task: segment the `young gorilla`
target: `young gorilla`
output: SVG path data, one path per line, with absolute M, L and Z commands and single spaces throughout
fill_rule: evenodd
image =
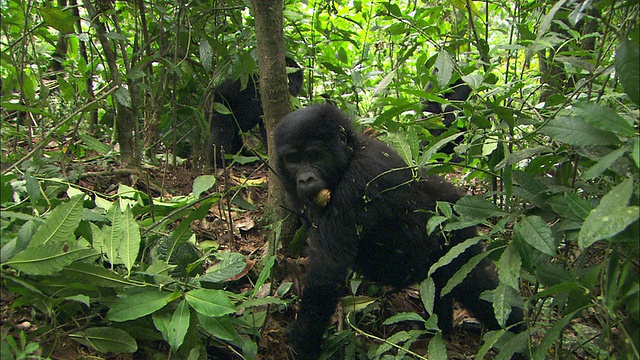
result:
M 275 132 L 275 142 L 279 175 L 293 204 L 311 224 L 310 246 L 308 271 L 297 320 L 289 329 L 288 338 L 299 359 L 314 359 L 320 354 L 322 337 L 333 313 L 350 268 L 371 280 L 401 288 L 425 280 L 430 267 L 453 246 L 477 234 L 473 228 L 456 231 L 448 241 L 439 235 L 428 236 L 425 226 L 437 201 L 455 202 L 461 197 L 454 187 L 438 177 L 433 176 L 415 180 L 411 171 L 395 151 L 382 142 L 357 133 L 344 113 L 332 105 L 322 104 L 300 109 L 286 116 L 278 125 Z M 499 329 L 491 303 L 478 299 L 481 293 L 498 285 L 497 275 L 491 262 L 486 259 L 469 274 L 464 282 L 443 298 L 436 296 L 434 307 L 439 327 L 445 331 L 452 330 L 452 302 L 454 298 L 459 301 L 490 329 Z M 436 271 L 433 276 L 438 294 L 455 272 L 473 256 L 483 251 L 479 243 L 455 259 L 451 264 Z M 514 308 L 508 322 L 509 326 L 523 320 L 523 310 Z
M 209 151 L 210 159 L 218 164 L 222 161 L 222 147 L 226 154 L 235 154 L 243 148 L 243 139 L 239 132 L 247 132 L 259 124 L 265 141 L 264 126 L 262 118 L 263 112 L 258 86 L 258 76 L 252 76 L 243 90 L 240 80 L 226 79 L 215 91 L 213 101 L 224 105 L 230 110 L 232 114 L 223 114 L 213 111 L 210 118 L 211 144 Z M 293 96 L 297 96 L 302 89 L 303 77 L 303 70 L 299 70 L 288 74 L 289 93 Z M 296 68 L 301 68 L 293 59 L 285 57 L 287 67 Z

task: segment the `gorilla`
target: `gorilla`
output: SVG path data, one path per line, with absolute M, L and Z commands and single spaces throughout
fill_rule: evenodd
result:
M 436 137 L 441 135 L 452 126 L 456 119 L 455 111 L 459 108 L 454 102 L 463 102 L 468 99 L 472 91 L 471 87 L 465 83 L 462 79 L 457 79 L 451 87 L 451 90 L 443 94 L 443 97 L 452 103 L 443 108 L 443 104 L 434 101 L 426 100 L 423 101 L 423 113 L 442 114 L 443 118 L 444 129 L 431 129 L 429 130 L 432 135 Z M 450 143 L 444 146 L 441 151 L 447 154 L 454 154 L 454 147 L 462 141 L 462 137 L 459 137 L 454 143 Z M 425 90 L 429 91 L 433 86 L 430 82 Z
M 461 196 L 457 189 L 437 176 L 428 176 L 418 179 L 415 171 L 406 164 L 396 152 L 384 143 L 356 132 L 347 116 L 332 104 L 318 104 L 297 110 L 284 117 L 275 129 L 278 175 L 283 184 L 292 207 L 299 211 L 304 220 L 310 223 L 307 273 L 297 320 L 286 329 L 289 343 L 296 353 L 298 359 L 315 359 L 320 354 L 323 334 L 328 326 L 351 269 L 368 279 L 400 289 L 423 280 L 427 277 L 429 268 L 453 246 L 476 235 L 475 227 L 458 230 L 445 237 L 440 234 L 428 235 L 426 225 L 438 201 L 455 203 Z M 455 298 L 489 329 L 499 329 L 491 303 L 480 299 L 482 291 L 496 288 L 499 282 L 493 263 L 486 258 L 455 289 L 444 297 L 436 296 L 434 307 L 440 329 L 446 332 L 452 331 L 452 303 Z M 438 294 L 455 272 L 473 256 L 483 251 L 482 244 L 477 244 L 467 250 L 448 265 L 440 268 L 432 275 Z M 522 331 L 523 310 L 514 307 L 507 322 L 517 331 Z
M 225 105 L 230 110 L 231 114 L 222 114 L 213 110 L 210 119 L 211 141 L 209 148 L 210 159 L 218 164 L 222 162 L 222 148 L 226 154 L 235 154 L 243 148 L 243 139 L 239 132 L 245 132 L 253 129 L 256 125 L 260 126 L 263 140 L 266 140 L 263 118 L 263 112 L 259 90 L 258 76 L 253 75 L 243 90 L 240 80 L 227 79 L 216 88 L 212 101 Z M 289 93 L 293 96 L 297 96 L 302 89 L 303 77 L 303 71 L 293 58 L 285 57 L 287 67 L 300 69 L 288 74 L 288 83 Z

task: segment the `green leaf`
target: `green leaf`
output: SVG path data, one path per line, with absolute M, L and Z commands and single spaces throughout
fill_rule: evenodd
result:
M 127 286 L 138 286 L 138 284 L 131 281 L 110 270 L 98 265 L 81 262 L 75 262 L 67 267 L 65 271 L 71 279 L 77 279 L 84 283 L 94 285 L 99 287 L 116 288 L 121 288 Z
M 622 38 L 620 44 L 616 51 L 615 62 L 616 74 L 619 78 L 624 89 L 629 97 L 636 105 L 640 105 L 640 70 L 638 66 L 640 62 L 640 50 L 637 43 L 632 42 L 625 38 Z
M 170 325 L 172 315 L 166 311 L 158 311 L 153 313 L 152 320 L 157 330 L 160 331 L 164 339 L 168 342 Z
M 39 227 L 30 242 L 29 247 L 37 246 L 53 242 L 58 243 L 67 241 L 72 238 L 74 232 L 80 223 L 83 204 L 84 195 L 76 195 L 68 201 L 57 206 L 46 220 L 44 224 Z
M 582 251 L 597 241 L 609 238 L 624 230 L 627 227 L 638 219 L 639 215 L 637 206 L 627 207 L 633 191 L 633 179 L 629 178 L 614 188 L 602 198 L 599 204 L 586 218 L 578 236 L 578 245 Z
M 102 353 L 134 353 L 138 349 L 137 344 L 134 338 L 130 336 L 127 332 L 121 329 L 109 327 L 93 327 L 70 334 L 70 337 L 76 341 L 86 346 L 91 347 Z
M 466 196 L 457 201 L 457 202 L 454 206 L 455 211 L 462 217 L 466 219 L 485 219 L 493 217 L 498 217 L 506 215 L 506 213 L 490 202 L 479 197 L 471 196 Z
M 568 145 L 580 146 L 611 145 L 619 144 L 620 141 L 613 133 L 599 129 L 594 126 L 589 124 L 579 117 L 574 117 L 566 116 L 552 119 L 544 126 L 540 128 L 541 132 L 549 136 L 554 140 L 564 143 Z
M 224 252 L 215 255 L 220 261 L 220 262 L 207 270 L 206 274 L 201 277 L 201 281 L 212 282 L 222 282 L 239 274 L 243 271 L 246 266 L 246 259 L 242 254 L 229 252 Z
M 114 95 L 116 99 L 119 104 L 128 108 L 131 108 L 132 104 L 131 103 L 131 96 L 128 88 L 121 86 L 115 91 Z
M 476 237 L 470 238 L 461 243 L 454 246 L 443 256 L 434 264 L 430 267 L 428 275 L 430 277 L 435 271 L 441 267 L 448 265 L 450 263 L 461 254 L 465 252 L 469 248 L 477 244 L 486 237 L 484 236 L 478 236 Z
M 637 135 L 632 125 L 620 115 L 614 111 L 599 104 L 591 102 L 582 101 L 574 104 L 573 109 L 584 121 L 600 129 L 610 132 L 615 132 L 629 137 Z
M 211 175 L 201 175 L 194 180 L 192 193 L 194 198 L 198 199 L 201 193 L 205 192 L 211 188 L 215 185 L 216 180 L 215 176 Z
M 205 69 L 205 70 L 210 71 L 212 67 L 213 52 L 211 46 L 205 37 L 201 37 L 199 44 L 199 55 L 200 61 Z
M 136 319 L 158 311 L 166 305 L 180 296 L 179 292 L 166 292 L 153 289 L 147 289 L 147 290 L 118 299 L 107 313 L 107 319 L 114 321 L 121 322 Z
M 275 255 L 271 255 L 264 259 L 264 265 L 254 286 L 253 297 L 257 293 L 270 276 L 272 267 L 275 263 L 276 257 Z
M 426 322 L 424 318 L 418 314 L 414 312 L 403 312 L 395 315 L 391 317 L 386 319 L 383 323 L 383 325 L 388 325 L 406 321 L 416 321 L 422 323 Z
M 57 30 L 63 34 L 69 34 L 74 33 L 74 23 L 77 18 L 69 11 L 63 11 L 57 8 L 47 7 L 40 7 L 40 13 L 44 21 L 45 25 L 52 27 Z
M 188 292 L 185 294 L 185 298 L 189 305 L 197 311 L 197 312 L 207 316 L 218 317 L 237 312 L 235 307 L 228 298 L 223 291 L 210 289 L 197 289 Z
M 564 327 L 583 309 L 581 309 L 571 313 L 560 319 L 555 321 L 555 324 L 551 328 L 546 330 L 544 337 L 540 344 L 534 347 L 533 359 L 547 359 L 548 351 L 551 346 L 559 337 L 563 331 Z
M 447 355 L 446 346 L 445 342 L 440 331 L 429 341 L 428 350 L 428 358 L 434 360 L 438 360 L 442 359 L 443 360 L 448 359 Z
M 608 214 L 596 214 L 595 212 L 586 219 L 583 226 L 580 231 L 578 241 L 580 247 L 583 251 L 597 241 L 600 240 L 608 239 L 621 232 L 640 218 L 640 208 L 636 205 L 614 210 Z
M 168 334 L 169 338 L 167 339 L 171 347 L 176 350 L 179 349 L 183 342 L 189 328 L 190 322 L 190 310 L 188 305 L 186 301 L 182 300 L 178 305 L 171 318 L 168 330 Z
M 611 168 L 614 163 L 621 157 L 625 154 L 629 147 L 624 146 L 613 151 L 612 151 L 603 157 L 593 166 L 581 175 L 581 179 L 586 179 L 588 180 L 593 179 L 601 175 L 605 171 Z
M 564 196 L 566 200 L 568 206 L 571 211 L 581 219 L 586 219 L 592 209 L 590 203 L 576 194 L 572 193 L 565 193 Z
M 100 254 L 93 249 L 82 246 L 76 243 L 64 243 L 56 242 L 35 246 L 30 246 L 25 250 L 19 253 L 8 261 L 3 264 L 14 268 L 27 274 L 36 275 L 50 275 L 59 272 L 66 266 L 77 260 L 95 257 Z
M 492 252 L 490 251 L 485 251 L 476 255 L 468 261 L 462 266 L 456 272 L 447 282 L 447 284 L 443 287 L 439 296 L 443 297 L 453 290 L 456 286 L 460 284 L 473 269 L 487 256 Z
M 122 237 L 118 247 L 118 255 L 125 265 L 128 271 L 128 274 L 130 274 L 138 255 L 140 248 L 140 231 L 129 206 L 127 205 L 123 214 L 122 233 Z
M 436 293 L 436 289 L 434 281 L 431 277 L 428 277 L 422 281 L 419 287 L 420 294 L 421 300 L 428 314 L 432 316 L 434 307 Z
M 550 256 L 555 256 L 555 241 L 552 235 L 552 231 L 544 220 L 538 216 L 528 216 L 522 220 L 519 224 L 516 224 L 515 231 L 519 233 L 519 236 L 523 239 L 530 245 L 539 251 Z
M 198 320 L 200 325 L 210 334 L 219 339 L 230 341 L 238 341 L 238 336 L 232 322 L 231 318 L 227 316 L 215 317 L 211 317 L 203 315 L 204 314 L 197 313 Z
M 498 287 L 492 290 L 488 290 L 484 291 L 481 295 L 481 299 L 489 301 L 493 304 L 493 307 L 497 322 L 501 327 L 505 327 L 506 322 L 511 312 L 510 300 L 515 292 L 515 290 L 501 283 Z
M 518 250 L 515 245 L 511 244 L 505 249 L 498 262 L 498 275 L 501 283 L 511 287 L 515 290 L 519 290 L 519 281 L 522 262 Z
M 89 149 L 96 151 L 102 154 L 107 154 L 112 148 L 106 144 L 91 136 L 85 133 L 81 133 L 77 135 L 85 144 Z

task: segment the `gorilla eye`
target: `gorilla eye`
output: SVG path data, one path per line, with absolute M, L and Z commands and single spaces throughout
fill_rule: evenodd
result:
M 320 150 L 316 149 L 309 149 L 306 154 L 306 159 L 311 162 L 315 162 L 321 159 L 322 158 L 322 154 Z

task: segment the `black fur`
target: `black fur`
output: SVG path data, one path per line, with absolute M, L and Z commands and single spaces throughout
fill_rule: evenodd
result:
M 236 154 L 243 148 L 243 139 L 239 132 L 247 132 L 259 124 L 263 137 L 266 141 L 264 125 L 262 118 L 263 112 L 259 90 L 258 79 L 257 75 L 250 78 L 245 88 L 242 89 L 240 80 L 227 79 L 216 89 L 213 101 L 225 105 L 233 114 L 222 114 L 213 110 L 210 117 L 211 145 L 209 149 L 210 159 L 221 165 L 222 148 L 226 154 Z M 303 71 L 299 70 L 288 74 L 289 93 L 293 96 L 297 96 L 302 89 Z M 287 56 L 286 61 L 288 67 L 297 68 L 301 67 L 292 59 Z
M 297 319 L 288 332 L 288 338 L 299 359 L 315 359 L 320 353 L 322 338 L 335 308 L 350 268 L 371 280 L 401 288 L 425 280 L 429 268 L 454 245 L 476 235 L 474 227 L 455 232 L 448 243 L 439 235 L 427 236 L 426 224 L 437 201 L 456 202 L 460 196 L 458 190 L 440 178 L 432 176 L 416 181 L 411 170 L 395 151 L 382 142 L 357 133 L 344 113 L 332 105 L 322 104 L 300 109 L 286 116 L 276 128 L 275 142 L 279 175 L 293 204 L 311 223 L 308 272 Z M 498 280 L 492 263 L 486 259 L 467 278 L 464 282 L 444 298 L 437 297 L 434 307 L 440 329 L 450 331 L 452 327 L 452 299 L 457 299 L 490 329 L 499 329 L 491 303 L 479 299 L 481 292 L 498 286 Z M 480 244 L 471 248 L 447 266 L 436 271 L 433 276 L 438 293 L 455 272 L 473 256 L 483 250 Z M 330 201 L 324 206 L 317 204 L 316 195 L 321 189 L 330 189 Z M 509 324 L 520 322 L 523 316 L 521 309 L 514 309 Z

